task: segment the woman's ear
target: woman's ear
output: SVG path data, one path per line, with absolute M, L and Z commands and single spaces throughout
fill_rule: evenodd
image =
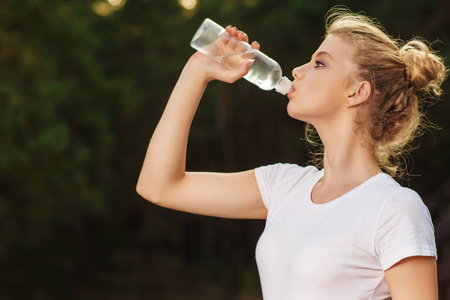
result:
M 348 103 L 348 107 L 354 107 L 360 105 L 364 103 L 370 98 L 371 92 L 371 84 L 367 81 L 364 81 L 360 82 L 356 82 L 350 86 L 348 96 L 347 95 Z

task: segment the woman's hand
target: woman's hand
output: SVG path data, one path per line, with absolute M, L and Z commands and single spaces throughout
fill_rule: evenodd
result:
M 248 56 L 243 62 L 233 63 L 232 57 L 226 57 L 226 54 L 249 51 L 240 42 L 248 43 L 248 36 L 244 32 L 238 31 L 236 27 L 227 26 L 226 31 L 228 35 L 224 35 L 216 41 L 214 45 L 216 52 L 218 52 L 225 56 L 224 61 L 220 64 L 210 57 L 198 52 L 193 55 L 188 62 L 184 70 L 190 72 L 199 76 L 206 83 L 213 80 L 220 80 L 226 82 L 231 83 L 241 78 L 246 75 L 253 61 L 251 60 L 252 56 Z M 256 41 L 251 44 L 251 49 L 259 50 L 260 46 Z M 228 68 L 223 65 L 228 65 Z

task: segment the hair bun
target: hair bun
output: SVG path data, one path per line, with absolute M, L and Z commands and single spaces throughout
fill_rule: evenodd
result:
M 441 95 L 442 91 L 441 87 L 440 87 L 446 76 L 446 69 L 441 58 L 434 54 L 432 52 L 428 46 L 423 42 L 418 40 L 411 40 L 400 48 L 400 54 L 406 66 L 406 74 L 407 80 L 411 82 L 413 88 L 417 91 L 421 91 L 434 94 L 437 96 Z

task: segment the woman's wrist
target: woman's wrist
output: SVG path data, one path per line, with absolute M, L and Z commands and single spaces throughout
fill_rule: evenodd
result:
M 191 80 L 199 82 L 205 85 L 211 81 L 215 79 L 208 75 L 207 70 L 207 63 L 215 63 L 214 61 L 200 53 L 196 53 L 191 56 L 183 70 L 182 75 L 187 75 L 186 77 Z

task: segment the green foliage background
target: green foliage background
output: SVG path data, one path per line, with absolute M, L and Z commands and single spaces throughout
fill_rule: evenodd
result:
M 354 11 L 363 11 L 381 21 L 393 36 L 408 40 L 415 34 L 437 42 L 434 46 L 445 58 L 450 55 L 450 0 L 375 1 L 273 0 L 218 1 L 200 0 L 194 11 L 186 11 L 174 0 L 128 0 L 122 9 L 102 18 L 93 11 L 94 0 L 61 1 L 53 0 L 1 0 L 0 9 L 0 299 L 11 299 L 160 299 L 261 299 L 260 288 L 253 254 L 255 245 L 264 225 L 262 221 L 223 220 L 169 211 L 146 202 L 135 193 L 135 186 L 148 142 L 183 65 L 194 51 L 188 43 L 204 17 L 208 17 L 223 25 L 232 24 L 247 32 L 251 38 L 260 42 L 263 52 L 277 60 L 289 76 L 291 69 L 306 62 L 321 41 L 325 12 L 335 4 L 345 4 Z M 190 170 L 237 171 L 280 161 L 305 164 L 307 157 L 303 139 L 303 125 L 289 118 L 285 112 L 286 98 L 274 93 L 262 91 L 242 79 L 233 85 L 215 82 L 209 85 L 193 125 L 188 152 L 188 166 Z M 449 219 L 450 183 L 447 168 L 450 164 L 450 105 L 448 100 L 449 86 L 447 81 L 443 100 L 429 108 L 430 119 L 443 128 L 425 135 L 410 160 L 412 179 L 404 183 L 420 192 L 436 221 Z M 440 264 L 450 261 L 449 239 L 438 225 Z M 441 298 L 449 297 L 450 274 L 440 267 Z

